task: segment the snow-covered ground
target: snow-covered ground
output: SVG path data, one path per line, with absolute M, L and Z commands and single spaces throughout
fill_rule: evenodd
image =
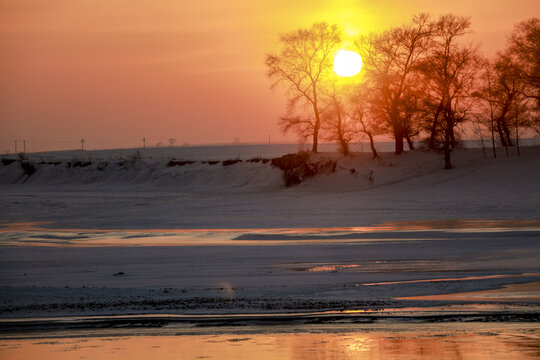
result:
M 37 170 L 28 177 L 18 162 L 0 166 L 0 220 L 6 227 L 0 231 L 0 316 L 13 316 L 158 312 L 177 313 L 290 311 L 389 307 L 427 304 L 426 300 L 396 300 L 403 297 L 486 290 L 512 284 L 540 281 L 540 147 L 523 147 L 521 156 L 507 156 L 498 148 L 498 158 L 483 158 L 481 149 L 464 149 L 454 152 L 454 169 L 443 171 L 441 155 L 417 150 L 397 156 L 384 152 L 379 160 L 365 152 L 346 158 L 334 153 L 320 153 L 313 160 L 331 159 L 338 162 L 335 172 L 325 171 L 294 187 L 284 187 L 282 171 L 261 159 L 279 157 L 291 149 L 271 147 L 243 153 L 238 150 L 214 148 L 216 153 L 190 157 L 174 152 L 178 149 L 158 149 L 163 153 L 119 154 L 115 151 L 58 153 L 27 155 Z M 537 286 L 522 299 L 527 306 L 536 304 Z M 166 166 L 170 160 L 195 162 Z M 218 160 L 244 160 L 227 166 Z
M 519 158 L 513 153 L 507 158 L 502 149 L 498 149 L 498 157 L 484 159 L 480 149 L 465 149 L 454 152 L 455 169 L 442 170 L 442 159 L 439 154 L 417 151 L 396 156 L 390 153 L 383 153 L 380 159 L 372 159 L 368 152 L 345 158 L 333 153 L 322 153 L 318 157 L 329 157 L 339 161 L 335 173 L 326 172 L 288 189 L 284 185 L 281 170 L 267 163 L 243 161 L 227 166 L 220 162 L 211 164 L 176 155 L 173 148 L 166 158 L 144 157 L 137 161 L 126 157 L 119 159 L 114 151 L 98 156 L 90 152 L 80 155 L 76 153 L 57 153 L 54 158 L 29 155 L 37 170 L 28 179 L 18 162 L 6 166 L 0 165 L 0 221 L 5 223 L 35 221 L 51 221 L 50 227 L 134 229 L 223 228 L 275 228 L 363 226 L 401 220 L 466 219 L 540 219 L 540 147 L 523 147 Z M 241 155 L 239 159 L 268 158 L 281 155 L 290 150 L 286 145 L 281 153 L 274 149 Z M 170 158 L 196 161 L 182 166 L 166 166 Z M 216 154 L 208 159 L 218 159 L 221 148 L 215 148 Z M 80 167 L 84 161 L 92 161 L 91 165 Z

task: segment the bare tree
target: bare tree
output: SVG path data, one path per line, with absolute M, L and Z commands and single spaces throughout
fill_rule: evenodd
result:
M 519 96 L 523 91 L 523 84 L 520 80 L 511 61 L 510 57 L 500 54 L 494 64 L 493 68 L 495 77 L 495 81 L 491 84 L 495 102 L 494 100 L 496 114 L 495 119 L 495 128 L 499 136 L 502 146 L 513 146 L 511 134 L 511 125 L 510 123 L 512 119 L 511 114 L 514 105 L 520 102 Z
M 509 47 L 506 52 L 506 55 L 509 56 L 518 76 L 525 86 L 523 93 L 527 98 L 532 99 L 536 102 L 536 110 L 540 109 L 540 19 L 535 17 L 517 24 L 509 39 Z
M 424 75 L 425 81 L 428 85 L 428 95 L 437 106 L 431 123 L 430 145 L 434 148 L 436 136 L 441 135 L 444 154 L 445 169 L 451 169 L 451 149 L 457 145 L 455 129 L 457 125 L 466 120 L 470 106 L 467 101 L 473 89 L 475 77 L 481 67 L 481 60 L 479 56 L 477 47 L 470 45 L 462 45 L 458 43 L 458 39 L 469 32 L 470 22 L 468 18 L 448 14 L 440 17 L 438 21 L 433 24 L 433 35 L 426 60 L 419 64 L 419 68 Z
M 313 143 L 312 151 L 317 153 L 318 149 L 319 132 L 321 128 L 321 108 L 319 96 L 320 85 L 324 78 L 331 73 L 333 65 L 333 55 L 337 46 L 341 43 L 343 35 L 342 30 L 336 25 L 330 25 L 324 22 L 314 24 L 310 29 L 301 29 L 280 35 L 281 51 L 277 54 L 266 54 L 267 75 L 272 81 L 272 89 L 282 82 L 286 86 L 288 98 L 287 112 L 279 121 L 284 132 L 294 129 L 303 141 L 311 135 Z
M 347 94 L 351 85 L 348 81 L 344 80 L 335 73 L 327 78 L 321 91 L 322 107 L 321 117 L 323 121 L 322 130 L 324 131 L 325 139 L 337 142 L 341 153 L 345 155 L 350 155 L 349 144 L 353 139 L 355 135 L 352 126 L 352 122 L 347 110 L 348 103 Z
M 377 118 L 383 120 L 384 124 L 395 139 L 395 154 L 401 154 L 404 149 L 404 139 L 413 132 L 408 128 L 407 117 L 419 110 L 410 107 L 408 102 L 404 100 L 405 95 L 420 84 L 415 77 L 416 68 L 419 63 L 425 60 L 432 31 L 432 27 L 427 14 L 421 14 L 413 17 L 411 24 L 391 29 L 380 34 L 373 34 L 367 37 L 359 38 L 356 42 L 356 47 L 364 61 L 364 68 L 375 85 L 373 90 L 377 95 L 372 99 L 376 102 L 371 105 L 380 112 Z
M 535 17 L 525 21 L 518 23 L 509 38 L 509 43 L 507 48 L 501 56 L 509 59 L 509 67 L 511 67 L 513 76 L 519 83 L 519 94 L 514 104 L 515 113 L 514 116 L 514 122 L 517 136 L 520 126 L 531 128 L 540 135 L 540 19 Z
M 348 113 L 353 123 L 355 134 L 361 138 L 363 137 L 367 137 L 369 141 L 371 150 L 374 158 L 379 158 L 374 141 L 374 136 L 384 133 L 384 129 L 380 127 L 381 121 L 377 121 L 376 116 L 379 113 L 369 106 L 374 103 L 373 99 L 371 97 L 375 94 L 372 90 L 368 81 L 365 81 L 352 89 L 348 96 L 349 109 Z
M 472 96 L 480 100 L 475 103 L 473 115 L 473 121 L 476 125 L 477 128 L 481 128 L 482 125 L 490 130 L 493 155 L 496 159 L 495 130 L 495 115 L 494 111 L 496 99 L 493 84 L 494 80 L 493 67 L 490 61 L 484 59 L 484 60 L 480 74 L 480 86 L 479 90 L 473 92 Z
M 399 106 L 401 115 L 401 119 L 403 131 L 403 136 L 407 143 L 410 150 L 414 150 L 414 146 L 413 137 L 415 137 L 419 134 L 421 121 L 424 117 L 425 113 L 422 108 L 422 101 L 425 96 L 425 88 L 422 79 L 416 74 L 414 74 L 415 81 L 417 82 L 415 86 L 409 88 L 404 91 Z
M 514 142 L 518 146 L 520 128 L 524 127 L 536 130 L 540 128 L 538 118 L 538 106 L 534 81 L 534 63 L 538 64 L 540 61 L 531 56 L 535 48 L 539 51 L 540 46 L 531 42 L 531 37 L 534 38 L 534 19 L 527 22 L 519 23 L 510 38 L 508 48 L 504 51 L 499 53 L 484 72 L 488 77 L 484 76 L 481 88 L 475 95 L 489 102 L 492 121 L 490 126 L 493 133 L 497 133 L 501 145 L 505 147 L 507 155 L 509 155 L 508 146 L 514 146 Z M 527 34 L 528 30 L 532 34 Z
M 487 157 L 486 152 L 486 148 L 485 144 L 486 134 L 485 132 L 486 128 L 483 122 L 479 121 L 473 121 L 473 132 L 475 136 L 479 139 L 483 154 L 484 159 Z

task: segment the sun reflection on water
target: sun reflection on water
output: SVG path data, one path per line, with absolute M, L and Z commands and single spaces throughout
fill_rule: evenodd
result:
M 477 359 L 536 359 L 540 326 L 536 324 L 505 324 L 483 323 L 461 324 L 413 324 L 370 326 L 342 331 L 340 327 L 319 329 L 306 326 L 295 326 L 293 330 L 285 328 L 276 333 L 248 327 L 228 333 L 231 329 L 210 328 L 206 334 L 176 336 L 172 335 L 148 336 L 148 332 L 156 334 L 164 330 L 150 329 L 135 336 L 100 337 L 95 334 L 89 337 L 66 337 L 29 339 L 0 340 L 0 358 L 7 360 L 23 359 L 58 360 L 81 358 L 129 360 L 156 359 L 168 360 L 177 359 L 201 359 L 205 358 L 224 359 L 256 358 L 261 360 L 280 359 L 324 359 L 328 360 L 349 359 L 454 359 L 458 358 Z

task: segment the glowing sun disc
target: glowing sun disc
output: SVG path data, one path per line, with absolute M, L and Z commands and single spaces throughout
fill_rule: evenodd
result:
M 350 77 L 354 76 L 359 73 L 362 67 L 362 59 L 360 55 L 352 51 L 344 50 L 340 50 L 337 54 L 334 59 L 334 70 L 337 75 L 344 77 Z

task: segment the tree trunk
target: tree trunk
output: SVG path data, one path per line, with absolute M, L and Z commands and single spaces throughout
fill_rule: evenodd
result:
M 441 112 L 442 110 L 442 106 L 443 102 L 441 101 L 435 113 L 430 133 L 430 137 L 428 147 L 429 145 L 429 149 L 435 149 L 435 140 L 437 133 L 438 120 Z
M 508 125 L 506 121 L 505 120 L 502 124 L 503 126 L 503 130 L 506 142 L 508 146 L 513 146 L 513 145 L 509 128 L 508 129 Z
M 496 129 L 500 139 L 501 143 L 501 145 L 506 147 L 507 146 L 506 139 L 504 135 L 501 122 L 502 122 L 501 118 L 499 116 L 496 120 Z
M 340 144 L 342 154 L 346 156 L 349 155 L 349 148 L 348 143 L 345 139 L 342 126 L 343 127 L 340 114 L 339 116 L 338 114 L 338 140 Z
M 494 158 L 498 157 L 496 155 L 495 138 L 494 127 L 494 119 L 492 105 L 491 101 L 489 101 L 490 109 L 491 130 L 491 134 L 492 146 L 493 154 Z
M 508 114 L 512 103 L 513 95 L 510 95 L 502 108 L 500 118 L 499 116 L 498 121 L 499 134 L 503 138 L 502 142 L 505 147 L 513 146 L 508 126 L 507 114 Z M 508 153 L 508 148 L 507 151 Z
M 340 140 L 341 152 L 344 154 L 342 155 L 348 156 L 350 154 L 348 144 L 342 137 Z
M 445 115 L 445 120 L 446 124 L 444 140 L 444 160 L 445 162 L 444 169 L 450 169 L 452 168 L 451 159 L 451 134 L 453 131 L 453 123 L 452 119 L 448 118 L 452 115 L 450 115 L 450 111 L 447 111 Z
M 409 134 L 406 134 L 405 136 L 409 149 L 410 150 L 414 150 L 414 144 Z
M 317 154 L 318 150 L 318 135 L 320 127 L 320 117 L 317 106 L 314 103 L 315 123 L 313 131 L 313 139 L 312 152 Z
M 497 157 L 496 154 L 495 135 L 493 121 L 492 119 L 491 130 L 491 139 L 492 145 L 493 157 L 495 158 Z
M 395 155 L 398 155 L 404 152 L 404 146 L 403 137 L 402 137 L 398 135 L 395 139 Z
M 445 138 L 444 147 L 444 158 L 445 164 L 444 169 L 451 169 L 452 167 L 451 161 L 451 157 L 450 140 Z
M 338 105 L 334 98 L 335 107 L 337 112 L 337 121 L 338 119 L 337 128 L 338 140 L 340 144 L 341 148 L 341 151 L 343 155 L 348 156 L 349 154 L 349 148 L 348 143 L 345 138 L 344 135 L 343 123 L 341 114 L 341 110 Z
M 403 135 L 402 131 L 398 127 L 398 125 L 394 125 L 394 129 L 395 147 L 395 155 L 399 155 L 399 154 L 403 153 L 404 149 Z
M 369 132 L 367 132 L 368 138 L 369 136 L 370 146 L 373 154 L 373 158 L 378 158 L 378 154 L 374 145 L 374 140 L 372 134 Z
M 314 130 L 313 135 L 313 140 L 312 151 L 313 153 L 317 153 L 318 151 L 318 130 L 320 130 L 316 127 Z
M 319 113 L 316 88 L 314 85 L 313 90 L 313 99 L 314 99 L 312 103 L 315 117 L 315 123 L 313 133 L 313 141 L 312 152 L 317 154 L 318 150 L 318 135 L 321 124 L 320 113 Z
M 515 130 L 516 132 L 516 143 L 517 155 L 520 156 L 519 138 L 519 124 L 517 102 L 515 107 L 516 111 L 516 118 L 515 122 L 516 126 Z
M 452 168 L 451 159 L 451 154 L 450 137 L 448 131 L 448 125 L 445 132 L 444 147 L 444 163 L 445 161 L 444 169 L 450 169 Z
M 457 142 L 455 136 L 454 128 L 455 127 L 451 126 L 450 135 L 450 144 L 451 148 L 455 148 L 457 146 Z
M 486 159 L 486 152 L 485 147 L 484 140 L 482 136 L 480 136 L 480 138 L 483 154 L 483 158 Z

